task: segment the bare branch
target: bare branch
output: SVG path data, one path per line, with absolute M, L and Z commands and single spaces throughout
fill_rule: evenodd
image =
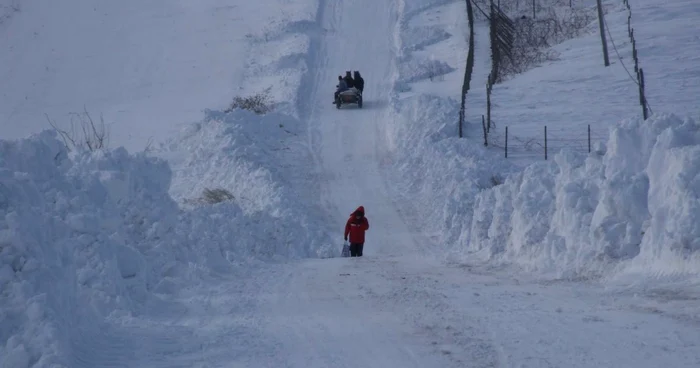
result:
M 70 113 L 71 118 L 70 127 L 70 131 L 61 129 L 46 115 L 48 122 L 60 135 L 66 147 L 70 150 L 82 150 L 86 148 L 91 151 L 93 151 L 107 148 L 108 144 L 109 134 L 101 114 L 100 119 L 100 123 L 96 124 L 85 107 L 83 113 Z

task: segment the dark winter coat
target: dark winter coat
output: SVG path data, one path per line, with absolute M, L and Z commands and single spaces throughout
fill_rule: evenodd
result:
M 347 72 L 344 78 L 343 78 L 347 84 L 348 88 L 353 88 L 355 85 L 354 81 L 350 73 L 348 72 Z
M 355 87 L 361 91 L 363 91 L 364 87 L 364 79 L 363 79 L 358 71 L 357 70 L 354 74 L 354 77 Z

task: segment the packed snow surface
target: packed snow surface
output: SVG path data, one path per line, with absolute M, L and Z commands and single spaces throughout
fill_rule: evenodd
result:
M 489 70 L 487 28 L 477 23 L 475 75 L 467 102 L 466 138 L 457 138 L 456 120 L 467 44 L 464 2 L 406 0 L 202 2 L 67 2 L 1 0 L 0 5 L 0 66 L 0 346 L 0 367 L 661 367 L 700 367 L 699 308 L 700 130 L 692 100 L 700 83 L 696 65 L 700 43 L 668 24 L 697 25 L 700 8 L 689 0 L 669 5 L 657 0 L 637 0 L 631 7 L 654 116 L 642 121 L 633 86 L 616 58 L 608 70 L 597 64 L 598 36 L 594 30 L 556 47 L 559 58 L 511 79 L 494 89 L 495 138 L 511 123 L 518 138 L 533 139 L 544 121 L 572 131 L 589 124 L 601 132 L 591 152 L 573 147 L 551 151 L 547 162 L 528 154 L 506 161 L 498 145 L 482 146 L 483 83 Z M 111 148 L 94 152 L 68 151 L 57 133 L 46 129 L 45 113 L 60 125 L 83 107 L 113 123 Z M 363 259 L 338 258 L 346 217 L 359 205 L 365 206 L 370 224 Z M 338 74 L 359 69 L 365 80 L 364 106 L 335 109 L 331 97 Z M 256 94 L 270 87 L 275 111 L 265 115 L 225 108 L 233 96 Z M 607 22 L 616 41 L 626 35 L 626 7 L 607 1 Z M 231 199 L 212 204 L 205 201 L 207 189 L 226 190 Z M 620 41 L 617 49 L 628 63 L 631 48 Z

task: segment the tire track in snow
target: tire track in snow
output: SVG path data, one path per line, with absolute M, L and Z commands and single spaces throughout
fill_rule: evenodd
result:
M 334 228 L 341 232 L 348 213 L 361 204 L 366 206 L 370 219 L 381 220 L 368 232 L 366 253 L 398 254 L 409 248 L 417 248 L 411 231 L 398 214 L 388 193 L 380 164 L 384 155 L 381 122 L 389 117 L 388 104 L 394 81 L 394 36 L 397 17 L 394 1 L 372 1 L 366 0 L 349 3 L 326 2 L 321 20 L 323 29 L 332 29 L 316 47 L 314 72 L 309 74 L 314 76 L 314 80 L 307 79 L 307 83 L 313 83 L 309 108 L 306 112 L 309 123 L 309 142 L 322 178 L 326 179 L 319 194 Z M 360 109 L 352 105 L 337 109 L 330 103 L 338 75 L 346 70 L 360 70 L 365 80 L 364 108 Z
M 302 367 L 348 367 L 386 368 L 397 367 L 446 367 L 450 365 L 447 357 L 432 353 L 424 338 L 411 335 L 411 327 L 405 325 L 401 316 L 408 305 L 392 303 L 385 304 L 382 308 L 377 308 L 377 295 L 392 289 L 393 285 L 383 274 L 381 261 L 370 261 L 366 263 L 349 263 L 342 259 L 327 260 L 312 260 L 299 264 L 285 265 L 285 269 L 270 277 L 269 293 L 273 298 L 261 312 L 267 322 L 264 329 L 278 341 L 280 348 L 276 357 L 281 366 Z
M 495 354 L 488 340 L 481 339 L 482 331 L 443 300 L 447 297 L 424 280 L 412 286 L 396 276 L 403 274 L 403 260 L 398 261 L 388 258 L 407 253 L 419 253 L 424 242 L 397 210 L 387 187 L 390 178 L 383 176 L 382 163 L 387 154 L 382 121 L 391 118 L 390 100 L 397 74 L 395 63 L 400 31 L 399 16 L 404 4 L 388 0 L 367 0 L 348 2 L 321 1 L 316 18 L 324 34 L 312 34 L 307 64 L 308 69 L 299 88 L 300 116 L 309 123 L 308 143 L 323 182 L 319 198 L 326 208 L 330 225 L 341 231 L 348 213 L 358 205 L 365 205 L 372 225 L 364 252 L 369 256 L 359 260 L 334 259 L 321 261 L 313 260 L 285 266 L 291 268 L 271 277 L 269 307 L 262 311 L 268 333 L 279 345 L 277 358 L 281 366 L 317 367 L 400 367 L 453 366 L 482 367 L 493 366 Z M 360 70 L 365 80 L 365 105 L 362 110 L 350 105 L 339 110 L 330 103 L 337 76 L 347 70 Z

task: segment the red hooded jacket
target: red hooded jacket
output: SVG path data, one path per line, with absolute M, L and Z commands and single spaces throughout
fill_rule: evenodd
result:
M 349 234 L 349 243 L 358 243 L 363 244 L 365 241 L 365 233 L 369 228 L 369 223 L 367 219 L 364 215 L 364 207 L 360 206 L 351 214 L 346 224 L 345 229 L 344 236 L 347 240 Z M 363 215 L 360 219 L 356 219 L 355 216 L 358 212 L 363 214 Z

